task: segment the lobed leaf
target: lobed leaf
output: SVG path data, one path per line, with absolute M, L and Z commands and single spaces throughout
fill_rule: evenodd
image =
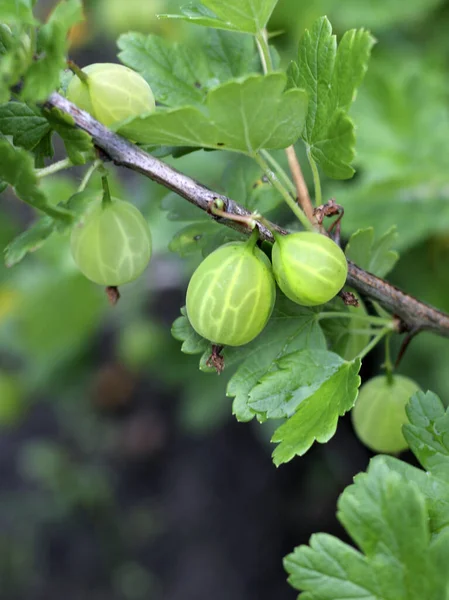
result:
M 154 113 L 145 117 L 133 119 L 119 126 L 118 133 L 141 143 L 147 143 L 178 146 L 191 146 L 236 151 L 251 155 L 263 148 L 285 148 L 297 140 L 304 125 L 306 110 L 307 98 L 304 90 L 294 89 L 285 91 L 286 75 L 279 73 L 264 76 L 252 75 L 241 80 L 228 82 L 217 87 L 208 93 L 203 111 L 195 107 L 187 107 L 168 110 L 159 109 Z
M 221 31 L 209 30 L 206 37 L 202 36 L 197 44 L 179 44 L 170 42 L 157 36 L 131 32 L 121 35 L 118 41 L 118 45 L 121 51 L 118 56 L 123 63 L 141 74 L 149 83 L 158 102 L 169 107 L 176 107 L 184 105 L 198 106 L 202 105 L 207 92 L 218 84 L 247 74 L 254 70 L 253 66 L 256 55 L 254 41 L 250 36 Z
M 417 392 L 411 399 L 406 409 L 409 423 L 403 427 L 404 436 L 421 464 L 433 474 L 449 483 L 449 411 L 445 409 L 440 399 L 433 392 Z
M 288 74 L 289 78 L 289 85 L 304 88 L 309 96 L 308 113 L 302 137 L 312 158 L 321 165 L 326 175 L 338 179 L 344 179 L 352 177 L 354 170 L 350 164 L 354 157 L 355 136 L 353 123 L 347 114 L 365 74 L 374 40 L 370 34 L 362 29 L 349 31 L 345 33 L 338 46 L 330 23 L 325 16 L 316 21 L 310 31 L 306 31 L 299 45 L 298 61 L 290 66 Z
M 91 136 L 86 132 L 78 128 L 74 127 L 74 121 L 72 117 L 55 108 L 50 111 L 46 111 L 45 115 L 48 122 L 54 131 L 59 134 L 62 139 L 68 156 L 72 163 L 78 165 L 84 164 L 90 159 L 94 157 L 94 148 Z
M 8 102 L 0 106 L 0 132 L 4 135 L 12 136 L 13 144 L 21 147 L 26 150 L 30 150 L 34 149 L 45 135 L 49 133 L 50 129 L 50 125 L 47 121 L 37 109 L 20 102 Z
M 13 146 L 5 139 L 0 139 L 0 180 L 9 184 L 20 199 L 37 209 L 42 211 L 56 220 L 65 223 L 72 223 L 72 213 L 62 208 L 55 207 L 51 204 L 38 184 L 38 180 L 34 170 L 34 166 L 32 156 L 24 150 Z
M 185 20 L 201 26 L 256 34 L 260 32 L 265 28 L 278 0 L 202 0 L 202 2 L 195 2 L 181 8 L 182 15 L 160 15 L 160 18 L 168 18 Z
M 269 394 L 271 389 L 277 385 L 279 392 L 285 401 L 289 399 L 290 395 L 296 394 L 301 401 L 295 413 L 275 431 L 271 441 L 279 444 L 273 453 L 273 460 L 277 466 L 290 460 L 297 455 L 302 455 L 310 448 L 314 441 L 325 443 L 335 434 L 339 416 L 343 415 L 355 404 L 361 380 L 358 374 L 361 364 L 360 358 L 350 362 L 343 361 L 338 355 L 328 352 L 321 355 L 323 372 L 322 379 L 318 384 L 314 381 L 312 386 L 303 385 L 300 369 L 299 352 L 285 360 L 276 362 L 280 372 L 269 379 L 268 386 L 262 381 L 260 385 L 265 387 L 265 391 Z M 280 389 L 281 384 L 288 387 L 284 390 Z
M 23 259 L 28 253 L 33 252 L 40 248 L 54 231 L 54 222 L 51 217 L 45 216 L 34 224 L 28 229 L 15 238 L 5 249 L 5 263 L 7 267 L 12 267 Z
M 371 227 L 364 229 L 360 229 L 353 233 L 345 249 L 345 253 L 348 259 L 356 263 L 362 268 L 380 277 L 385 277 L 393 268 L 399 257 L 398 253 L 390 248 L 396 243 L 398 235 L 395 226 L 393 226 L 381 236 L 378 240 L 374 241 L 374 229 Z
M 367 473 L 356 476 L 354 484 L 346 489 L 340 498 L 338 517 L 364 554 L 331 536 L 320 534 L 311 537 L 310 546 L 301 546 L 285 559 L 285 567 L 290 576 L 289 581 L 296 589 L 311 593 L 310 597 L 322 600 L 335 600 L 339 598 L 361 598 L 369 600 L 415 600 L 426 598 L 445 600 L 449 589 L 449 573 L 443 565 L 449 549 L 449 531 L 432 538 L 429 526 L 429 512 L 424 494 L 415 483 L 389 467 L 386 457 L 378 457 L 373 460 Z
M 43 101 L 55 90 L 59 87 L 60 73 L 65 67 L 68 47 L 68 34 L 72 26 L 83 20 L 82 0 L 62 0 L 54 9 L 47 22 L 39 29 L 38 42 L 38 48 L 39 58 L 31 64 L 25 76 L 22 92 L 22 99 L 32 101 Z

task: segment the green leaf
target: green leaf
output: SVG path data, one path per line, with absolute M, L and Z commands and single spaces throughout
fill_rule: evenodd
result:
M 338 518 L 342 523 L 364 554 L 356 550 L 332 536 L 320 534 L 311 537 L 310 546 L 300 546 L 285 559 L 285 567 L 290 575 L 289 581 L 294 588 L 310 593 L 309 597 L 324 600 L 334 600 L 338 598 L 362 598 L 366 600 L 420 600 L 427 598 L 446 600 L 449 587 L 449 577 L 447 569 L 443 567 L 442 557 L 449 552 L 449 532 L 432 539 L 429 528 L 429 515 L 425 498 L 417 486 L 389 468 L 383 456 L 371 463 L 368 473 L 356 476 L 354 485 L 347 488 L 340 498 Z
M 233 364 L 238 364 L 238 369 L 229 382 L 226 395 L 234 397 L 233 411 L 238 421 L 248 421 L 254 417 L 255 413 L 250 403 L 250 393 L 260 380 L 273 369 L 273 363 L 288 354 L 301 350 L 325 350 L 326 342 L 313 310 L 297 305 L 280 295 L 277 300 L 273 314 L 265 329 L 254 341 L 247 345 L 239 348 L 226 348 L 223 353 L 226 368 Z
M 275 368 L 260 378 L 258 383 L 250 392 L 249 405 L 254 412 L 260 413 L 266 418 L 278 419 L 292 416 L 297 410 L 299 406 L 309 398 L 346 363 L 338 354 L 319 349 L 297 351 L 282 357 L 273 364 Z
M 54 231 L 54 222 L 51 217 L 45 216 L 34 224 L 28 229 L 13 240 L 5 249 L 5 263 L 7 267 L 11 267 L 21 261 L 29 252 L 33 252 L 40 248 Z
M 398 473 L 408 481 L 414 482 L 423 495 L 425 496 L 429 512 L 429 527 L 432 535 L 438 534 L 447 528 L 449 529 L 449 483 L 432 475 L 432 474 L 393 457 L 381 457 L 373 459 L 372 463 L 378 460 L 385 462 L 389 469 L 393 470 Z
M 255 54 L 254 40 L 249 36 L 210 30 L 206 37 L 202 36 L 196 44 L 180 44 L 171 42 L 157 36 L 131 32 L 121 35 L 117 43 L 120 49 L 119 58 L 124 64 L 138 72 L 148 81 L 158 102 L 170 107 L 176 107 L 184 105 L 201 106 L 207 92 L 218 84 L 247 74 L 252 71 Z
M 0 132 L 4 135 L 12 136 L 13 142 L 16 146 L 20 146 L 27 150 L 32 150 L 51 129 L 47 121 L 37 109 L 20 102 L 8 102 L 0 106 Z
M 0 4 L 0 21 L 6 23 L 14 23 L 24 25 L 35 25 L 37 22 L 33 15 L 33 8 L 34 0 L 3 0 Z
M 365 304 L 359 296 L 355 294 L 359 303 L 358 307 L 352 306 L 346 306 L 347 318 L 324 318 L 320 320 L 321 325 L 328 341 L 329 349 L 349 361 L 357 357 L 369 343 L 372 330 L 371 326 L 365 319 L 368 314 Z M 340 302 L 333 307 L 335 311 L 341 312 L 341 307 Z M 332 311 L 329 311 L 329 316 L 332 317 Z
M 440 399 L 433 392 L 417 392 L 411 399 L 406 409 L 410 424 L 406 424 L 403 429 L 405 438 L 421 464 L 434 475 L 449 482 L 449 412 L 444 407 Z
M 46 111 L 45 115 L 48 122 L 54 131 L 59 134 L 63 141 L 67 154 L 73 164 L 80 165 L 84 164 L 90 159 L 94 157 L 94 149 L 92 139 L 90 135 L 84 131 L 74 126 L 74 121 L 72 117 L 55 108 L 50 111 Z
M 159 17 L 185 20 L 198 25 L 220 29 L 225 29 L 256 34 L 260 32 L 265 28 L 278 0 L 202 0 L 202 3 L 196 2 L 181 8 L 182 15 L 161 15 Z
M 11 96 L 10 89 L 13 85 L 17 84 L 32 62 L 32 55 L 29 45 L 29 37 L 22 35 L 8 35 L 9 29 L 5 26 L 1 29 L 0 56 L 0 79 L 2 83 L 0 87 L 0 104 L 9 101 Z
M 55 90 L 59 87 L 60 73 L 66 66 L 67 53 L 69 44 L 68 39 L 68 33 L 75 24 L 83 20 L 82 0 L 63 0 L 55 7 L 46 24 L 39 29 L 38 44 L 39 58 L 31 65 L 26 74 L 22 91 L 22 99 L 33 101 L 43 101 Z
M 307 99 L 304 90 L 294 89 L 285 92 L 286 76 L 280 73 L 265 76 L 253 75 L 242 80 L 225 83 L 208 93 L 203 110 L 193 107 L 189 107 L 167 110 L 160 109 L 148 116 L 134 119 L 120 126 L 117 132 L 138 142 L 165 145 L 202 147 L 241 152 L 251 154 L 263 148 L 284 148 L 297 141 L 304 124 Z
M 181 310 L 182 316 L 175 320 L 172 326 L 171 332 L 173 337 L 178 340 L 183 342 L 181 349 L 185 354 L 196 354 L 205 352 L 210 349 L 210 343 L 194 331 L 186 315 L 186 310 L 184 306 Z
M 385 277 L 393 268 L 399 257 L 398 253 L 390 248 L 396 243 L 398 235 L 396 231 L 396 226 L 392 226 L 389 230 L 384 233 L 379 239 L 374 242 L 374 230 L 372 227 L 364 229 L 360 229 L 352 235 L 345 249 L 345 253 L 348 259 L 356 263 L 362 268 L 380 277 Z
M 355 136 L 353 123 L 347 114 L 365 74 L 374 40 L 370 34 L 362 29 L 349 31 L 345 33 L 337 48 L 336 37 L 332 33 L 331 24 L 325 16 L 317 20 L 310 31 L 306 31 L 299 45 L 298 62 L 289 68 L 289 84 L 305 89 L 309 96 L 309 104 L 306 122 L 302 137 L 312 158 L 321 165 L 326 175 L 338 179 L 352 178 L 354 171 L 350 164 L 354 157 Z
M 287 389 L 278 393 L 285 394 L 286 401 L 296 394 L 300 397 L 306 396 L 299 405 L 294 415 L 276 430 L 273 436 L 272 441 L 280 444 L 273 452 L 273 460 L 277 466 L 290 460 L 296 455 L 303 455 L 311 446 L 315 440 L 321 443 L 327 442 L 335 433 L 339 416 L 343 415 L 354 405 L 360 384 L 359 372 L 361 364 L 360 358 L 348 363 L 332 353 L 327 353 L 329 356 L 322 364 L 323 369 L 337 357 L 341 362 L 339 368 L 332 373 L 332 366 L 328 367 L 328 378 L 321 381 L 319 386 L 307 397 L 307 390 L 302 390 L 302 386 L 307 387 L 307 379 L 305 386 L 301 380 L 301 375 L 296 367 L 295 361 L 298 357 L 292 356 L 289 362 L 278 361 L 279 372 L 265 384 L 261 382 L 262 389 L 259 393 L 264 391 L 268 395 L 275 386 L 286 385 Z
M 48 200 L 42 189 L 40 189 L 38 180 L 34 170 L 34 166 L 32 156 L 24 150 L 14 147 L 5 139 L 0 139 L 0 180 L 6 182 L 13 187 L 15 193 L 20 199 L 57 220 L 66 223 L 72 223 L 72 215 L 69 211 L 53 206 Z

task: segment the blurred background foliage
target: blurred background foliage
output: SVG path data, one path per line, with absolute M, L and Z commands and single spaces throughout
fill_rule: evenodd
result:
M 183 303 L 188 276 L 201 259 L 198 252 L 182 259 L 167 248 L 171 238 L 189 221 L 194 227 L 196 211 L 145 178 L 122 170 L 113 171 L 113 194 L 133 200 L 149 220 L 154 238 L 154 257 L 145 275 L 122 290 L 122 299 L 113 310 L 102 291 L 78 274 L 71 259 L 66 236 L 57 236 L 13 269 L 0 268 L 0 599 L 5 600 L 75 599 L 96 600 L 207 600 L 293 599 L 296 595 L 285 582 L 280 558 L 316 530 L 343 534 L 334 517 L 336 498 L 357 472 L 365 468 L 371 454 L 355 439 L 348 417 L 342 420 L 335 439 L 276 471 L 270 460 L 269 434 L 255 423 L 238 425 L 233 419 L 225 391 L 228 373 L 218 377 L 198 372 L 197 357 L 184 356 L 169 330 Z M 353 109 L 358 139 L 355 177 L 346 183 L 323 180 L 325 198 L 333 197 L 345 207 L 344 234 L 372 225 L 378 236 L 396 224 L 401 258 L 390 279 L 423 300 L 449 311 L 449 93 L 447 76 L 449 4 L 446 0 L 341 0 L 281 0 L 269 25 L 283 66 L 288 63 L 304 30 L 319 16 L 327 13 L 338 35 L 354 26 L 370 29 L 377 39 L 369 72 Z M 158 35 L 195 45 L 199 30 L 176 21 L 157 21 L 157 12 L 176 12 L 179 0 L 85 0 L 87 22 L 73 30 L 71 56 L 80 65 L 117 59 L 116 36 L 131 29 Z M 242 202 L 259 176 L 240 160 L 230 167 L 227 153 L 197 152 L 169 162 L 212 188 L 230 192 Z M 410 345 L 399 371 L 414 378 L 423 389 L 432 389 L 444 399 L 448 391 L 447 341 L 424 333 Z M 6 193 L 0 197 L 0 243 L 3 247 L 35 218 L 28 208 Z M 74 192 L 83 172 L 75 170 L 73 175 L 60 175 L 44 182 L 55 203 Z M 381 350 L 364 362 L 364 377 L 378 373 L 383 359 Z M 37 9 L 43 17 L 51 10 L 54 1 L 37 0 Z M 290 216 L 281 206 L 273 216 L 286 223 Z M 255 204 L 264 196 L 252 195 L 250 201 Z

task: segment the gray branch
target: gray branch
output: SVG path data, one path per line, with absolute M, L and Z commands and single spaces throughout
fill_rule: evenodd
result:
M 50 108 L 55 107 L 72 117 L 76 125 L 91 135 L 95 146 L 117 165 L 125 167 L 138 172 L 178 194 L 202 210 L 207 211 L 211 202 L 220 198 L 223 202 L 225 211 L 234 215 L 249 216 L 249 211 L 228 197 L 218 194 L 154 157 L 102 125 L 87 113 L 81 110 L 59 94 L 53 93 L 46 104 Z M 401 320 L 403 330 L 413 333 L 425 330 L 430 331 L 442 336 L 449 337 L 449 316 L 433 307 L 426 304 L 409 295 L 387 282 L 362 269 L 349 261 L 347 284 L 360 293 L 380 303 L 387 311 Z M 235 229 L 248 233 L 243 226 L 233 221 L 210 216 L 217 221 Z M 259 230 L 262 238 L 273 243 L 273 238 L 269 229 L 259 223 Z M 273 229 L 285 234 L 288 232 L 273 224 Z

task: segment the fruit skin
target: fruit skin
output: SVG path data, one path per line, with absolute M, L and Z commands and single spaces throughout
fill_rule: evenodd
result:
M 95 118 L 106 126 L 113 126 L 129 118 L 136 117 L 142 114 L 153 112 L 155 108 L 155 100 L 151 89 L 147 82 L 136 72 L 122 65 L 111 63 L 96 63 L 81 69 L 88 77 L 87 81 L 83 82 L 75 75 L 67 87 L 67 98 L 80 108 L 88 112 Z
M 111 202 L 106 204 L 97 202 L 85 216 L 84 221 L 74 227 L 71 234 L 71 249 L 74 260 L 81 272 L 90 280 L 100 285 L 107 286 L 118 286 L 132 281 L 138 278 L 145 269 L 151 257 L 152 245 L 151 234 L 145 219 L 138 209 L 131 203 L 113 198 Z
M 373 451 L 384 453 L 397 453 L 407 449 L 408 445 L 402 433 L 402 425 L 408 422 L 405 408 L 411 396 L 420 389 L 416 383 L 407 377 L 395 374 L 391 383 L 386 376 L 379 376 L 375 377 L 362 386 L 352 412 L 352 420 L 355 431 L 359 439 Z
M 342 289 L 346 280 L 348 267 L 344 253 L 329 237 L 313 232 L 301 232 L 283 236 L 276 234 L 272 254 L 273 271 L 279 287 L 288 298 L 294 302 L 304 306 L 314 306 L 323 304 L 329 301 Z
M 194 273 L 188 285 L 186 304 L 187 315 L 192 326 L 201 336 L 216 344 L 232 346 L 238 346 L 248 343 L 260 334 L 270 317 L 275 303 L 276 289 L 269 259 L 260 249 L 244 242 L 232 242 L 222 246 L 209 255 L 199 266 Z

